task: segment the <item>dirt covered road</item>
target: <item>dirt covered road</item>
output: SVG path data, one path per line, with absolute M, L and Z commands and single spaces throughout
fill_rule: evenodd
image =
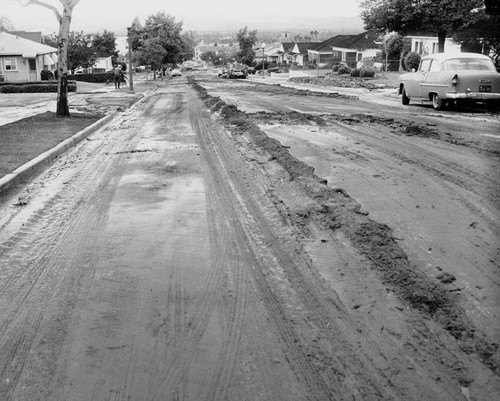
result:
M 416 106 L 407 110 L 369 103 L 350 97 L 304 93 L 292 89 L 200 76 L 197 80 L 173 79 L 58 160 L 52 167 L 0 202 L 0 400 L 492 400 L 500 392 L 498 337 L 498 173 L 499 155 L 496 116 L 466 112 L 447 114 Z

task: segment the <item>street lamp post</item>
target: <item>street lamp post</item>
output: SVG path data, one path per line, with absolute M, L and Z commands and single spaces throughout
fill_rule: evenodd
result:
M 134 92 L 133 82 L 132 65 L 132 59 L 131 40 L 130 34 L 131 32 L 131 27 L 127 27 L 128 37 L 128 58 L 129 84 L 129 90 L 130 92 Z

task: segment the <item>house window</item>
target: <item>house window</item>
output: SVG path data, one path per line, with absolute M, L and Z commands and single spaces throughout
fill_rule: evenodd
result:
M 17 66 L 16 59 L 4 59 L 5 72 L 6 71 L 17 71 Z
M 362 53 L 358 53 L 357 57 L 357 61 L 362 61 L 363 54 Z

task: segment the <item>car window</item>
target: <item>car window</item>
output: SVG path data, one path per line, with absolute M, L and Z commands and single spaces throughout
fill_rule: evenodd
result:
M 432 62 L 430 66 L 430 71 L 433 72 L 437 72 L 441 71 L 441 69 L 438 61 L 436 60 L 432 60 Z
M 496 71 L 494 64 L 491 60 L 477 58 L 455 58 L 444 61 L 442 65 L 445 71 L 466 70 L 475 70 Z
M 421 63 L 419 71 L 422 72 L 428 72 L 430 67 L 431 62 L 430 58 L 429 60 L 423 60 Z

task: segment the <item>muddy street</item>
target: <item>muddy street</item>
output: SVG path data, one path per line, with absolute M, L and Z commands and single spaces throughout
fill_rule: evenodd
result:
M 377 103 L 351 96 L 316 94 L 289 88 L 203 75 L 172 79 L 62 156 L 49 168 L 0 201 L 0 400 L 213 400 L 493 400 L 500 391 L 499 245 L 500 151 L 497 115 L 466 111 L 435 112 L 426 106 Z

